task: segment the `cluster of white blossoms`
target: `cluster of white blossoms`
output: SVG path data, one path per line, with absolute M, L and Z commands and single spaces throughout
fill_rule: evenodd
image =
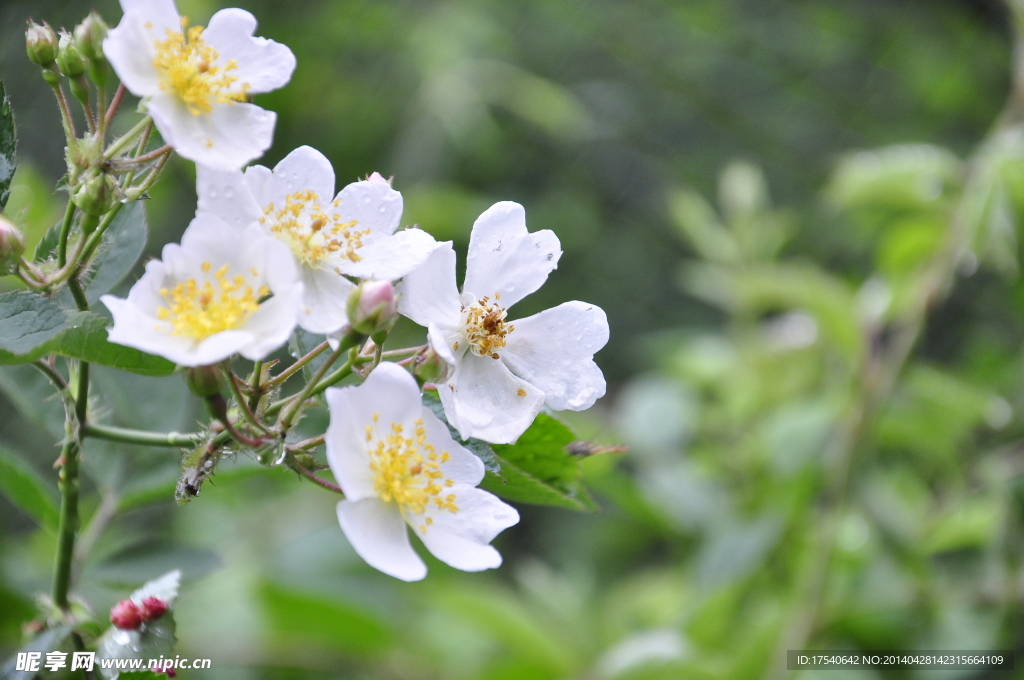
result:
M 208 28 L 188 27 L 171 0 L 121 0 L 125 16 L 102 45 L 126 88 L 139 96 L 165 141 L 197 165 L 198 211 L 178 244 L 166 245 L 161 260 L 151 261 L 126 298 L 102 297 L 115 319 L 108 339 L 193 367 L 212 365 L 237 355 L 259 361 L 285 344 L 297 325 L 314 334 L 336 337 L 348 328 L 348 299 L 359 281 L 397 282 L 398 312 L 426 328 L 429 347 L 447 366 L 437 386 L 447 420 L 462 436 L 497 443 L 514 443 L 542 408 L 584 410 L 605 393 L 605 381 L 592 356 L 608 341 L 608 324 L 601 308 L 572 301 L 512 323 L 506 310 L 542 285 L 562 255 L 558 240 L 551 231 L 528 232 L 522 205 L 499 202 L 483 213 L 473 226 L 462 293 L 456 287 L 454 249 L 416 228 L 400 229 L 403 197 L 377 172 L 335 193 L 335 176 L 329 161 L 312 147 L 298 147 L 272 169 L 258 165 L 242 168 L 270 146 L 275 116 L 246 101 L 250 95 L 283 86 L 296 65 L 288 47 L 253 35 L 256 20 L 244 10 L 230 9 L 215 13 Z M 481 461 L 452 438 L 446 426 L 424 407 L 417 382 L 405 367 L 386 362 L 378 364 L 360 386 L 327 390 L 330 425 L 325 437 L 330 468 L 346 498 L 338 504 L 338 521 L 356 551 L 372 566 L 405 581 L 423 578 L 427 569 L 408 543 L 407 523 L 436 557 L 461 570 L 498 567 L 502 558 L 489 544 L 500 531 L 518 522 L 516 510 L 476 487 L 485 475 Z

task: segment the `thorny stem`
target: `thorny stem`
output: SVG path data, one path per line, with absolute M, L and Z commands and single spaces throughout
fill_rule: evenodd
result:
M 62 448 L 61 456 L 62 464 L 59 479 L 61 502 L 58 529 L 58 539 L 52 593 L 54 603 L 63 610 L 67 610 L 69 605 L 68 599 L 76 533 L 79 521 L 78 509 L 79 487 L 79 463 L 80 435 L 82 425 L 86 422 L 89 384 L 89 363 L 79 362 L 73 414 L 70 410 L 65 417 L 65 438 Z
M 290 452 L 286 454 L 285 462 L 288 466 L 315 484 L 343 496 L 344 494 L 340 487 L 320 477 L 309 470 L 299 463 Z
M 266 428 L 259 422 L 250 409 L 247 401 L 241 391 L 237 378 L 232 371 L 230 366 L 230 362 L 227 361 L 222 364 L 222 369 L 240 411 L 247 422 L 261 431 L 266 432 Z
M 255 360 L 253 366 L 251 380 L 249 384 L 250 395 L 248 405 L 250 411 L 255 413 L 262 395 L 260 382 L 263 369 L 263 360 Z
M 298 394 L 294 396 L 280 418 L 278 424 L 278 429 L 282 432 L 287 432 L 290 428 L 294 419 L 301 410 L 303 404 L 310 396 L 315 383 L 322 378 L 333 363 L 345 352 L 352 347 L 342 342 L 339 346 L 323 363 L 309 381 Z
M 31 365 L 41 371 L 61 394 L 67 392 L 68 386 L 61 375 L 57 371 L 44 361 L 40 360 L 32 361 Z

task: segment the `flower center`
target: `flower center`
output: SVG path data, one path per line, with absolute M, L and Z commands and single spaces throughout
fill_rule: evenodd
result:
M 218 53 L 202 39 L 203 27 L 197 26 L 185 29 L 187 20 L 182 16 L 182 31 L 174 32 L 167 28 L 167 39 L 155 42 L 156 54 L 153 63 L 159 75 L 161 89 L 176 94 L 194 116 L 211 113 L 213 105 L 241 101 L 246 97 L 248 84 L 235 85 L 238 78 L 230 72 L 237 70 L 237 62 L 231 59 L 222 65 L 217 65 Z
M 265 284 L 255 293 L 243 275 L 228 278 L 229 265 L 225 264 L 213 273 L 212 281 L 208 276 L 202 284 L 191 278 L 177 284 L 173 289 L 163 288 L 158 292 L 167 304 L 157 309 L 158 319 L 171 323 L 172 335 L 190 337 L 200 341 L 216 333 L 240 327 L 247 317 L 258 309 L 258 300 L 271 292 Z M 201 266 L 204 273 L 210 272 L 211 264 L 205 261 Z M 258 273 L 254 270 L 250 270 L 253 275 Z
M 356 252 L 363 246 L 362 238 L 370 233 L 370 229 L 360 230 L 353 229 L 358 223 L 354 220 L 342 222 L 340 214 L 333 211 L 341 204 L 337 199 L 329 204 L 326 212 L 317 193 L 309 189 L 287 195 L 283 206 L 277 208 L 273 202 L 264 209 L 264 216 L 260 218 L 261 223 L 268 224 L 271 231 L 281 240 L 287 244 L 302 263 L 312 267 L 319 267 L 322 261 L 332 254 L 356 263 L 363 258 Z
M 387 502 L 397 502 L 403 512 L 421 516 L 429 507 L 454 513 L 458 512 L 454 494 L 441 494 L 446 489 L 454 483 L 444 477 L 439 465 L 451 459 L 447 451 L 437 452 L 434 446 L 426 441 L 426 432 L 422 419 L 414 421 L 415 431 L 411 437 L 405 436 L 403 425 L 394 422 L 390 423 L 390 431 L 382 438 L 377 431 L 378 414 L 373 415 L 373 425 L 366 425 L 366 439 L 370 462 L 370 467 L 374 474 L 374 489 L 381 499 Z M 418 528 L 424 534 L 432 521 L 431 517 L 426 517 Z
M 462 307 L 463 321 L 463 331 L 473 353 L 482 356 L 489 356 L 494 359 L 498 359 L 500 355 L 495 351 L 506 346 L 506 336 L 514 330 L 514 325 L 505 322 L 507 311 L 496 303 L 501 295 L 495 294 L 495 302 L 489 302 L 489 297 L 484 297 L 475 303 Z M 457 344 L 454 349 L 459 349 Z

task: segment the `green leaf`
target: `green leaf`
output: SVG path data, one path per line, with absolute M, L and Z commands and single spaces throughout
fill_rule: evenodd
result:
M 14 117 L 9 98 L 6 93 L 3 83 L 0 80 L 0 212 L 6 206 L 10 193 L 10 187 L 16 168 L 16 134 Z
M 41 661 L 45 661 L 45 653 L 50 651 L 59 650 L 63 651 L 63 645 L 67 640 L 72 630 L 71 626 L 63 625 L 48 629 L 22 647 L 18 652 L 38 652 L 43 654 Z M 0 669 L 0 680 L 32 680 L 39 674 L 36 672 L 22 671 L 16 670 L 17 658 L 17 653 L 14 653 Z
M 175 364 L 163 358 L 148 354 L 136 349 L 112 343 L 107 340 L 107 318 L 91 312 L 74 312 L 69 317 L 65 328 L 49 347 L 49 352 L 102 365 L 121 369 L 148 376 L 167 376 L 175 370 Z
M 63 219 L 48 229 L 37 244 L 33 257 L 33 262 L 43 262 L 52 258 L 56 258 L 59 244 L 60 235 Z
M 52 301 L 36 293 L 25 291 L 18 291 L 0 295 L 0 363 L 21 363 L 33 359 L 26 359 L 19 361 L 3 361 L 11 355 L 24 355 L 48 341 L 58 334 L 65 324 L 66 318 L 65 312 Z
M 834 174 L 827 192 L 841 206 L 848 209 L 866 208 L 896 210 L 917 210 L 934 208 L 937 201 L 958 183 L 962 170 L 960 160 L 948 150 L 928 145 L 900 145 L 854 153 L 841 160 Z
M 486 475 L 481 487 L 505 498 L 522 502 L 554 506 L 583 511 L 593 511 L 599 509 L 579 481 L 581 473 L 580 459 L 567 451 L 565 447 L 578 439 L 571 429 L 551 415 L 540 413 L 531 425 L 514 444 L 492 445 L 502 470 L 500 477 Z
M 146 244 L 148 235 L 148 226 L 142 201 L 134 201 L 123 206 L 106 231 L 99 253 L 90 267 L 95 272 L 86 288 L 86 294 L 91 304 L 97 302 L 100 296 L 110 291 L 128 275 L 142 254 Z
M 175 370 L 175 365 L 167 360 L 132 348 L 108 342 L 106 329 L 109 322 L 106 318 L 91 312 L 71 312 L 67 314 L 57 308 L 61 316 L 65 318 L 62 329 L 47 341 L 20 355 L 0 350 L 0 365 L 28 363 L 48 354 L 55 354 L 128 371 L 148 376 L 167 376 Z
M 47 528 L 56 529 L 59 518 L 59 511 L 52 485 L 47 484 L 37 473 L 17 456 L 0 446 L 0 490 L 15 505 Z

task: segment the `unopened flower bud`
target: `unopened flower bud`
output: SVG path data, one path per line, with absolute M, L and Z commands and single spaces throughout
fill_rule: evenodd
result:
M 19 261 L 24 251 L 24 239 L 22 234 L 15 226 L 0 216 L 0 276 L 13 273 L 17 270 Z
M 28 57 L 33 63 L 45 67 L 52 65 L 56 60 L 58 53 L 58 37 L 51 27 L 45 22 L 41 25 L 30 21 L 25 33 L 26 37 L 26 49 Z
M 108 212 L 114 205 L 118 199 L 119 187 L 113 176 L 102 172 L 98 172 L 83 180 L 73 194 L 72 199 L 76 206 L 88 215 L 98 216 Z
M 136 630 L 142 622 L 142 617 L 138 607 L 131 599 L 120 601 L 111 609 L 110 618 L 111 623 L 116 627 L 122 630 Z
M 72 35 L 66 32 L 62 32 L 59 41 L 59 47 L 56 59 L 58 65 L 62 73 L 71 79 L 84 73 L 88 65 L 88 61 L 75 44 Z
M 350 323 L 355 331 L 367 335 L 372 335 L 390 328 L 398 318 L 397 303 L 393 283 L 386 281 L 368 281 L 362 283 L 349 294 L 347 310 Z
M 99 14 L 94 9 L 74 30 L 74 42 L 79 51 L 83 56 L 91 61 L 105 60 L 102 48 L 102 44 L 108 32 L 108 27 Z
M 431 383 L 436 384 L 444 383 L 450 376 L 452 366 L 430 347 L 415 357 L 413 364 L 413 373 L 421 384 Z
M 167 602 L 151 596 L 143 600 L 142 604 L 140 608 L 140 613 L 143 621 L 150 622 L 159 619 L 167 611 L 168 607 Z
M 205 398 L 220 394 L 222 385 L 221 378 L 221 371 L 217 366 L 209 365 L 188 368 L 184 374 L 186 383 L 191 392 L 197 396 Z

